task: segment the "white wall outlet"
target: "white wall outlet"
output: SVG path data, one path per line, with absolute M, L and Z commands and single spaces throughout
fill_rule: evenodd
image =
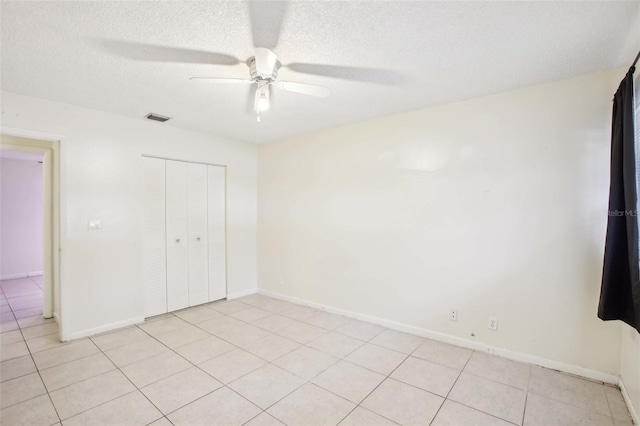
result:
M 101 219 L 90 219 L 88 222 L 88 229 L 91 230 L 97 230 L 101 229 Z
M 449 314 L 449 319 L 452 321 L 457 321 L 457 310 L 451 310 Z
M 496 317 L 489 317 L 489 319 L 488 328 L 492 330 L 496 331 L 498 326 L 498 318 Z

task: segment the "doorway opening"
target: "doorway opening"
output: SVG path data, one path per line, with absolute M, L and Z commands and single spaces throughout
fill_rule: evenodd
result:
M 37 334 L 59 341 L 60 331 L 59 248 L 58 165 L 59 145 L 57 141 L 39 140 L 1 134 L 0 139 L 0 305 L 2 309 L 2 331 L 19 330 L 54 323 L 37 329 Z

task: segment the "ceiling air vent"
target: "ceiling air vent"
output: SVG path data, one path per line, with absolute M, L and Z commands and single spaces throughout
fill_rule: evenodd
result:
M 168 117 L 153 113 L 149 113 L 146 117 L 147 119 L 160 122 L 165 122 L 171 119 Z

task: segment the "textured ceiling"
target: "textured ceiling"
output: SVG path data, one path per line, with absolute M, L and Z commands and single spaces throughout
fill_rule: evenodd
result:
M 165 124 L 253 142 L 264 142 L 363 120 L 561 79 L 628 64 L 640 48 L 640 2 L 446 2 L 408 1 L 297 1 L 288 3 L 223 1 L 213 2 L 179 2 L 1 1 L 1 90 L 83 106 L 141 119 L 150 111 L 174 118 Z M 332 96 L 322 99 L 273 90 L 272 108 L 257 123 L 251 109 L 250 86 L 213 84 L 206 81 L 188 81 L 191 76 L 249 77 L 245 60 L 252 55 L 254 43 L 273 48 L 283 65 L 278 79 L 329 86 Z

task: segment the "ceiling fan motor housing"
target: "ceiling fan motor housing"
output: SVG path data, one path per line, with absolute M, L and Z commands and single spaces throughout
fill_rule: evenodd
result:
M 275 65 L 271 73 L 267 75 L 258 73 L 256 66 L 255 56 L 250 58 L 246 61 L 247 65 L 250 69 L 250 75 L 252 79 L 256 81 L 263 80 L 270 82 L 274 81 L 278 75 L 278 70 L 281 66 L 281 63 L 276 59 Z

